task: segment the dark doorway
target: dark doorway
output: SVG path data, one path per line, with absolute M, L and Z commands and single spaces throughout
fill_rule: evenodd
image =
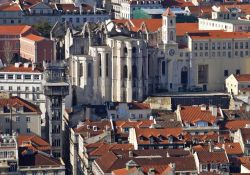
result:
M 203 91 L 207 91 L 207 85 L 203 85 Z
M 181 84 L 183 85 L 187 85 L 188 83 L 188 71 L 187 67 L 183 67 L 181 71 Z

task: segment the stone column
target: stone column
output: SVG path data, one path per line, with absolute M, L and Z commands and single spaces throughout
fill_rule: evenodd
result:
M 127 73 L 128 75 L 126 85 L 127 83 L 126 90 L 126 100 L 127 102 L 131 102 L 132 100 L 132 43 L 128 42 L 126 42 L 127 50 L 128 50 L 126 59 L 127 69 Z
M 142 67 L 146 64 L 143 61 L 143 50 L 142 46 L 143 47 L 141 42 L 138 42 L 138 48 L 137 46 L 138 52 L 137 64 L 138 78 L 138 100 L 142 100 L 143 96 L 143 79 L 142 72 L 145 68 L 146 67 Z M 144 71 L 144 75 L 145 77 L 145 73 Z

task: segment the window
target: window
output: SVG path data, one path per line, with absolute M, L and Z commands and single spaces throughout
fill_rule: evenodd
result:
M 224 76 L 227 77 L 228 75 L 228 70 L 224 70 Z
M 215 43 L 212 43 L 212 50 L 215 50 Z
M 240 51 L 240 57 L 244 57 L 243 51 Z
M 12 91 L 12 86 L 9 86 L 9 91 Z
M 30 121 L 30 117 L 26 117 L 26 122 L 29 123 Z
M 208 81 L 208 65 L 199 65 L 198 68 L 198 83 L 200 84 L 209 82 Z
M 235 45 L 235 49 L 238 49 L 238 43 L 236 41 Z
M 123 50 L 125 57 L 127 54 L 127 48 L 125 46 Z
M 34 75 L 34 80 L 39 80 L 39 75 Z
M 14 76 L 11 74 L 9 74 L 8 77 L 8 79 L 13 79 Z
M 248 42 L 245 42 L 245 48 L 248 49 Z
M 88 63 L 87 74 L 88 74 L 88 78 L 91 78 L 92 72 L 92 64 L 90 63 Z
M 4 74 L 0 74 L 0 79 L 4 79 L 5 78 Z
M 29 91 L 29 87 L 25 87 L 25 91 Z
M 29 133 L 31 132 L 29 127 L 28 129 L 27 127 L 26 132 Z
M 231 43 L 228 43 L 228 49 L 231 49 Z
M 19 122 L 20 121 L 20 117 L 18 115 L 16 118 L 16 122 Z
M 29 99 L 29 94 L 25 94 L 25 98 L 28 99 Z
M 202 165 L 202 169 L 204 170 L 208 168 L 207 167 L 206 165 Z
M 10 122 L 10 119 L 9 118 L 5 118 L 5 122 L 8 123 Z
M 228 52 L 228 57 L 231 58 L 231 52 Z
M 215 164 L 211 164 L 211 168 L 213 169 L 217 169 L 217 165 Z
M 16 79 L 21 79 L 22 78 L 21 75 L 16 75 Z
M 0 86 L 0 90 L 4 90 L 4 86 Z
M 194 44 L 194 50 L 197 50 L 198 46 L 197 45 L 199 44 L 195 43 Z
M 125 64 L 123 67 L 123 78 L 128 78 L 127 66 Z
M 217 48 L 218 50 L 222 47 L 220 47 L 220 43 L 217 43 Z
M 165 61 L 162 61 L 162 75 L 165 75 L 166 73 L 166 68 Z
M 59 147 L 60 145 L 60 139 L 54 139 L 52 142 L 52 146 Z
M 80 19 L 78 18 L 76 18 L 76 22 L 79 23 L 80 21 Z
M 240 74 L 240 70 L 238 68 L 236 71 L 236 75 L 239 75 Z
M 132 53 L 135 54 L 136 54 L 136 47 L 133 47 L 132 49 Z
M 205 43 L 205 50 L 208 50 L 208 43 Z
M 98 54 L 99 66 L 99 75 L 101 78 L 102 74 L 102 65 L 101 58 L 101 54 Z
M 31 75 L 26 75 L 25 74 L 24 79 L 28 80 L 26 79 L 31 79 Z
M 240 49 L 243 49 L 243 42 L 240 42 Z

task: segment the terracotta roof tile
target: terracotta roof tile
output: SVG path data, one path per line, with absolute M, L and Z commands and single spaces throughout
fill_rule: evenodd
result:
M 250 37 L 250 33 L 246 32 L 227 32 L 220 30 L 211 30 L 209 31 L 205 31 L 189 32 L 188 35 L 194 40 L 211 39 L 229 39 L 246 38 Z
M 165 128 L 163 129 L 147 128 L 140 129 L 135 129 L 137 140 L 138 144 L 150 144 L 150 137 L 153 137 L 155 144 L 170 144 L 169 139 L 169 137 L 173 137 L 173 142 L 176 143 L 180 143 L 180 144 L 184 143 L 184 140 L 178 138 L 182 136 L 182 128 Z
M 45 40 L 45 38 L 37 35 L 32 34 L 28 34 L 22 37 L 33 41 L 34 41 L 38 42 L 44 40 Z
M 36 151 L 32 152 L 34 153 L 22 154 L 23 150 L 21 150 L 23 149 L 19 150 L 19 166 L 60 166 L 62 165 L 59 159 L 54 158 L 49 155 L 43 154 L 45 153 L 40 153 Z
M 0 11 L 6 11 L 10 12 L 11 11 L 21 11 L 21 9 L 19 5 L 15 3 L 3 3 L 5 4 L 0 4 Z
M 250 120 L 230 120 L 232 121 L 227 121 L 225 125 L 225 129 L 227 129 L 235 131 L 241 128 L 245 128 L 248 123 L 250 126 Z
M 227 154 L 228 155 L 242 155 L 243 153 L 243 152 L 239 143 L 218 143 L 213 145 L 215 146 L 213 147 L 217 147 L 221 149 L 224 148 Z M 209 146 L 207 145 L 198 145 L 191 147 L 195 150 L 193 151 L 209 151 Z
M 234 75 L 237 81 L 242 82 L 250 82 L 250 74 L 242 74 L 238 75 Z
M 0 106 L 2 107 L 6 107 L 8 105 L 15 107 L 15 106 L 19 106 L 27 108 L 29 111 L 30 112 L 35 112 L 40 114 L 41 112 L 38 106 L 34 105 L 34 104 L 27 101 L 21 98 L 16 96 L 13 96 L 7 99 L 3 98 L 1 99 L 0 97 Z
M 205 121 L 211 124 L 212 124 L 216 121 L 216 117 L 212 115 L 211 111 L 207 110 L 201 110 L 201 107 L 197 106 L 182 106 L 180 111 L 181 119 L 183 123 L 189 123 L 193 124 L 198 121 Z
M 43 72 L 42 68 L 38 67 L 35 67 L 32 71 L 32 66 L 26 67 L 25 68 L 22 64 L 18 67 L 15 67 L 15 65 L 12 65 L 5 67 L 0 68 L 0 72 L 21 72 L 26 73 L 24 72 L 29 73 L 33 72 L 36 73 L 36 72 L 39 73 Z
M 1 25 L 0 28 L 0 35 L 20 35 L 27 31 L 31 29 L 31 26 L 25 25 Z
M 225 151 L 215 152 L 203 151 L 199 151 L 201 152 L 197 152 L 197 155 L 200 163 L 206 163 L 204 164 L 209 163 L 229 163 L 229 161 L 225 153 Z
M 51 147 L 49 143 L 44 140 L 40 137 L 36 135 L 18 135 L 17 140 L 19 148 L 20 147 L 26 147 L 33 148 L 35 150 L 46 151 L 50 151 L 51 149 Z
M 113 150 L 133 150 L 134 148 L 132 144 L 118 144 L 114 143 L 110 144 L 106 143 L 101 144 L 98 148 L 97 147 L 94 151 L 90 152 L 90 156 L 101 156 L 105 154 L 107 152 Z
M 187 33 L 190 32 L 194 32 L 199 31 L 198 27 L 198 23 L 176 23 L 176 35 L 179 36 L 183 36 Z

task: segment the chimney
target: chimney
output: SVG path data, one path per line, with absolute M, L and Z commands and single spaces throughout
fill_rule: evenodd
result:
M 223 142 L 222 147 L 225 151 L 225 144 Z
M 207 105 L 204 104 L 200 105 L 201 111 L 206 111 L 206 106 Z
M 208 107 L 210 108 L 209 109 L 213 116 L 217 117 L 218 111 L 217 112 L 217 107 L 213 105 L 212 105 Z
M 32 63 L 32 71 L 34 71 L 36 67 L 36 64 Z
M 133 156 L 133 151 L 129 150 L 129 157 L 132 158 Z
M 209 152 L 213 152 L 213 143 L 211 142 L 209 142 Z

